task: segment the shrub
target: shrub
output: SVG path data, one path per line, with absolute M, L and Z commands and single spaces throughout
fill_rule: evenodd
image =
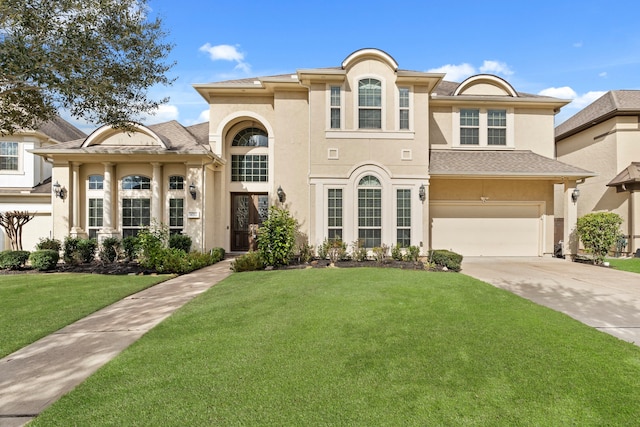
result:
M 118 259 L 121 243 L 119 239 L 115 237 L 109 237 L 104 239 L 101 245 L 99 253 L 99 257 L 101 261 L 109 263 L 113 263 Z
M 43 249 L 34 252 L 30 255 L 29 259 L 33 268 L 39 271 L 47 271 L 51 270 L 55 268 L 59 260 L 59 251 L 52 249 Z
M 251 251 L 236 258 L 231 264 L 231 269 L 235 272 L 254 271 L 261 270 L 265 268 L 265 266 L 260 253 Z
M 334 263 L 341 260 L 345 259 L 347 256 L 347 251 L 346 244 L 337 238 L 336 240 L 330 240 L 327 254 L 331 263 Z
M 363 247 L 362 248 L 361 241 L 357 240 L 352 243 L 353 250 L 352 253 L 352 259 L 357 262 L 362 262 L 367 260 L 367 249 Z
M 372 249 L 374 260 L 377 262 L 384 262 L 385 260 L 388 256 L 389 252 L 389 248 L 387 245 L 383 244 L 379 247 L 375 247 Z
M 432 250 L 429 254 L 429 261 L 437 266 L 441 267 L 445 267 L 449 270 L 458 272 L 461 268 L 461 264 L 463 256 L 454 252 L 446 250 Z
M 304 242 L 299 248 L 300 260 L 301 262 L 306 263 L 310 262 L 313 258 L 314 249 L 313 246 L 308 244 L 308 242 Z
M 191 237 L 187 235 L 179 234 L 172 234 L 169 238 L 169 248 L 182 249 L 185 253 L 189 253 L 191 251 L 192 241 Z
M 618 214 L 610 212 L 594 212 L 586 215 L 578 219 L 576 231 L 583 243 L 587 252 L 592 253 L 594 257 L 593 264 L 601 264 L 608 253 L 611 247 L 615 245 L 620 235 L 619 227 L 622 222 L 621 218 Z
M 39 250 L 43 250 L 47 249 L 54 250 L 59 252 L 62 248 L 62 244 L 60 240 L 55 239 L 51 238 L 40 238 L 38 244 L 37 242 L 36 249 Z
M 96 251 L 98 247 L 97 239 L 86 239 L 69 236 L 65 238 L 64 245 L 64 253 L 63 258 L 66 263 L 73 264 L 88 263 L 92 262 L 95 258 Z
M 258 242 L 258 249 L 265 264 L 276 267 L 289 264 L 292 257 L 295 244 L 295 236 L 297 225 L 295 219 L 291 217 L 289 211 L 275 206 L 269 207 L 269 216 L 260 227 L 257 240 Z
M 417 246 L 409 246 L 403 258 L 406 262 L 407 261 L 417 262 L 419 258 L 420 254 L 420 248 Z
M 328 255 L 328 251 L 330 244 L 329 240 L 325 238 L 325 239 L 322 244 L 318 247 L 317 252 L 318 250 L 318 257 L 322 260 L 326 259 Z
M 30 252 L 28 251 L 17 251 L 7 250 L 0 253 L 0 269 L 6 269 L 15 270 L 20 268 L 24 266 L 29 258 Z
M 397 244 L 392 247 L 391 252 L 391 258 L 397 261 L 402 261 L 403 259 L 403 255 L 401 245 Z
M 123 238 L 121 243 L 126 260 L 132 261 L 136 259 L 139 248 L 139 242 L 137 236 L 128 236 Z
M 219 247 L 211 248 L 210 255 L 213 262 L 214 263 L 216 263 L 224 259 L 226 254 L 224 248 Z
M 169 235 L 168 227 L 161 224 L 157 225 L 154 224 L 153 226 L 142 230 L 137 234 L 139 251 L 138 252 L 140 264 L 145 268 L 154 269 L 161 261 L 163 248 L 164 249 L 168 247 Z

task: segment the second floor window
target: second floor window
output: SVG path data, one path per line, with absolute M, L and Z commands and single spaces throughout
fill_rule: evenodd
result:
M 268 155 L 232 155 L 231 174 L 231 180 L 235 182 L 268 182 Z
M 410 128 L 409 123 L 409 88 L 399 88 L 399 128 L 402 130 L 407 130 Z
M 9 171 L 18 171 L 19 163 L 19 159 L 18 142 L 8 142 L 2 141 L 0 144 L 0 170 Z
M 358 120 L 360 129 L 382 129 L 382 83 L 378 80 L 369 78 L 360 80 L 358 86 Z
M 172 190 L 183 190 L 184 188 L 184 178 L 181 176 L 170 176 L 169 179 L 169 189 Z
M 330 125 L 331 129 L 340 129 L 341 125 L 341 90 L 340 86 L 331 86 L 330 91 L 330 102 L 331 106 L 330 115 Z
M 487 138 L 488 145 L 498 145 L 502 146 L 506 145 L 506 110 L 488 110 L 487 115 Z
M 479 145 L 479 109 L 460 109 L 460 145 Z

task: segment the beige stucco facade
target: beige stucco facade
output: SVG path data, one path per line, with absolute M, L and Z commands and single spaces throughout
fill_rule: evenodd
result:
M 297 220 L 303 237 L 316 247 L 327 239 L 340 239 L 346 243 L 358 242 L 369 249 L 383 245 L 418 246 L 424 254 L 429 249 L 450 249 L 466 255 L 544 256 L 554 251 L 554 184 L 564 184 L 570 192 L 590 172 L 555 161 L 552 118 L 567 101 L 517 92 L 507 81 L 492 75 L 476 75 L 460 83 L 446 82 L 443 74 L 402 70 L 391 55 L 376 49 L 363 49 L 348 55 L 337 68 L 301 69 L 291 74 L 193 85 L 210 106 L 208 123 L 186 128 L 175 122 L 139 127 L 137 132 L 128 134 L 105 127 L 83 140 L 36 152 L 53 162 L 53 177 L 69 192 L 66 199 L 53 199 L 55 237 L 90 233 L 90 199 L 103 199 L 102 224 L 97 237 L 127 233 L 124 219 L 133 213 L 125 206 L 143 203 L 158 222 L 172 221 L 178 211 L 172 207 L 175 199 L 184 199 L 182 232 L 193 237 L 194 249 L 207 250 L 218 245 L 234 253 L 254 248 L 256 229 L 272 204 L 286 207 Z M 91 176 L 102 176 L 103 187 L 97 190 L 89 188 Z M 567 199 L 559 202 L 570 216 L 577 207 Z M 144 183 L 140 189 L 126 189 L 122 186 L 134 179 Z M 185 184 L 178 190 L 169 186 L 179 176 Z M 194 199 L 188 188 L 192 183 L 197 192 Z
M 640 204 L 637 204 L 637 191 L 632 182 L 615 186 L 608 186 L 612 180 L 633 163 L 640 161 L 640 94 L 636 91 L 616 91 L 608 93 L 556 129 L 556 147 L 558 160 L 593 171 L 598 174 L 579 184 L 580 194 L 577 213 L 579 217 L 591 212 L 603 211 L 618 213 L 623 219 L 621 230 L 628 240 L 626 252 L 635 253 L 640 247 Z M 556 214 L 560 215 L 556 207 Z

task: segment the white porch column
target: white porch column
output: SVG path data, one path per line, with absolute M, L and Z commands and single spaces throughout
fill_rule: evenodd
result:
M 151 207 L 151 218 L 155 218 L 159 223 L 164 221 L 162 206 L 163 197 L 162 190 L 162 183 L 163 179 L 162 172 L 162 163 L 150 163 L 153 167 L 153 173 L 151 185 L 152 194 Z
M 114 163 L 108 162 L 104 162 L 103 195 L 103 223 L 102 232 L 107 233 L 111 233 L 113 230 L 113 199 L 112 195 L 113 183 L 112 185 L 113 169 Z
M 77 162 L 72 162 L 72 180 L 71 184 L 72 206 L 72 225 L 70 234 L 74 237 L 86 237 L 86 234 L 80 225 L 80 175 L 80 171 L 79 170 L 81 163 Z
M 577 205 L 578 201 L 573 202 L 572 195 L 577 186 L 576 181 L 565 181 L 563 199 L 564 203 L 564 224 L 563 241 L 565 258 L 570 260 L 573 256 L 577 254 L 578 248 L 578 238 L 576 233 L 577 219 Z

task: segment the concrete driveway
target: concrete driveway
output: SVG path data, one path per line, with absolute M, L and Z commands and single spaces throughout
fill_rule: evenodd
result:
M 547 307 L 566 314 L 588 325 L 624 340 L 640 346 L 640 274 L 625 272 L 552 258 L 508 258 L 470 257 L 464 259 L 462 265 L 462 273 L 481 280 Z

